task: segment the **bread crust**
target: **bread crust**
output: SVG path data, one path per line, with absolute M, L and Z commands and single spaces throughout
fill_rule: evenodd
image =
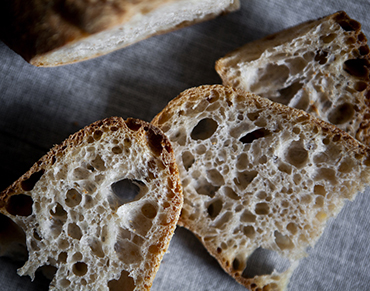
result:
M 22 0 L 5 0 L 0 5 L 1 17 L 0 24 L 0 39 L 28 62 L 36 66 L 55 66 L 73 63 L 99 56 L 108 52 L 92 51 L 84 57 L 80 57 L 66 61 L 61 59 L 57 62 L 49 58 L 50 54 L 99 33 L 127 23 L 134 17 L 145 15 L 164 5 L 175 3 L 178 0 L 137 0 L 133 1 L 125 0 L 115 0 L 109 1 L 99 0 L 95 1 L 89 0 L 54 0 L 50 1 L 44 0 L 29 0 L 25 6 Z M 167 30 L 155 32 L 145 37 L 163 33 L 215 17 L 217 15 L 209 15 L 205 18 L 189 21 Z M 230 11 L 238 8 L 239 1 L 235 1 L 233 5 L 229 7 Z M 124 47 L 118 44 L 111 48 L 109 52 Z M 134 40 L 138 42 L 143 38 Z
M 26 232 L 29 227 L 25 221 L 19 219 L 18 215 L 8 212 L 9 199 L 13 196 L 22 194 L 31 195 L 34 187 L 43 174 L 49 171 L 61 159 L 68 153 L 81 146 L 87 146 L 95 140 L 99 141 L 101 136 L 110 131 L 113 132 L 123 130 L 131 138 L 149 149 L 152 154 L 168 172 L 166 180 L 162 183 L 168 183 L 168 189 L 171 189 L 169 193 L 160 193 L 162 201 L 168 201 L 170 206 L 166 208 L 166 212 L 161 214 L 160 223 L 164 225 L 156 235 L 157 238 L 148 256 L 150 269 L 134 271 L 139 274 L 136 284 L 138 289 L 131 290 L 150 290 L 155 275 L 159 267 L 163 256 L 168 247 L 179 217 L 183 201 L 181 184 L 179 178 L 178 170 L 171 144 L 161 130 L 154 126 L 144 121 L 131 118 L 124 120 L 119 117 L 111 117 L 94 123 L 69 136 L 63 143 L 55 146 L 37 162 L 23 175 L 16 181 L 6 189 L 0 193 L 0 215 L 4 214 L 13 220 Z M 149 174 L 148 179 L 154 180 L 158 178 L 154 174 Z M 7 244 L 7 238 L 3 237 L 1 241 Z M 148 173 L 154 170 L 148 168 Z M 27 262 L 29 265 L 33 262 Z

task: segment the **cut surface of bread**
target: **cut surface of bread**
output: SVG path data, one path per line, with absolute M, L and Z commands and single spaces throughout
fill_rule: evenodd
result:
M 369 49 L 366 38 L 361 29 L 361 25 L 356 21 L 352 19 L 344 12 L 338 12 L 318 20 L 310 21 L 252 42 L 227 55 L 216 62 L 216 69 L 222 79 L 224 84 L 251 92 L 289 106 L 304 110 L 321 119 L 337 126 L 362 142 L 370 145 L 370 134 L 369 130 L 370 122 L 370 83 L 369 79 L 370 69 Z
M 121 0 L 105 1 L 101 0 L 95 1 L 86 1 L 82 0 L 74 1 L 58 1 L 34 0 L 23 3 L 25 0 L 4 0 L 0 5 L 3 14 L 1 18 L 0 37 L 9 47 L 19 54 L 27 61 L 36 66 L 54 66 L 67 64 L 85 60 L 102 55 L 124 47 L 149 37 L 213 18 L 221 14 L 237 10 L 240 5 L 239 0 L 222 0 L 218 1 L 206 0 L 143 0 L 135 1 Z
M 12 253 L 21 251 L 12 249 L 7 242 L 21 241 L 23 237 L 14 237 L 11 230 L 13 222 L 24 231 L 29 260 L 17 271 L 21 275 L 28 275 L 33 279 L 37 270 L 49 270 L 53 276 L 49 290 L 149 290 L 176 226 L 183 202 L 181 185 L 171 145 L 161 131 L 148 123 L 138 120 L 113 117 L 93 123 L 71 136 L 60 145 L 54 147 L 25 174 L 0 194 L 0 220 L 8 225 L 1 227 L 0 252 L 3 256 L 5 251 Z
M 211 255 L 215 257 L 223 268 L 240 283 L 252 290 L 284 290 L 293 271 L 302 257 L 306 256 L 306 248 L 314 245 L 322 233 L 328 219 L 337 215 L 347 199 L 353 199 L 358 191 L 362 191 L 370 179 L 370 149 L 333 125 L 324 122 L 303 111 L 279 104 L 253 94 L 220 85 L 195 87 L 185 91 L 168 104 L 166 108 L 153 119 L 153 124 L 161 128 L 171 141 L 178 165 L 184 193 L 184 205 L 178 224 L 189 229 L 199 238 Z M 258 268 L 263 262 L 262 258 L 274 262 L 275 269 Z

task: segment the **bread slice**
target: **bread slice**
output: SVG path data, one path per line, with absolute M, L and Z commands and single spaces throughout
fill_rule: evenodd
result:
M 124 120 L 120 118 L 113 117 L 92 124 L 71 136 L 60 145 L 54 147 L 26 173 L 8 188 L 0 194 L 0 212 L 21 227 L 25 233 L 28 252 L 28 260 L 23 267 L 18 270 L 19 275 L 28 275 L 33 279 L 36 271 L 43 266 L 53 267 L 55 274 L 49 290 L 149 290 L 163 256 L 173 234 L 182 206 L 182 192 L 178 172 L 171 145 L 161 131 L 148 123 L 133 119 Z M 0 241 L 8 240 L 8 236 L 2 235 Z
M 347 199 L 353 199 L 358 191 L 362 191 L 370 179 L 370 149 L 333 125 L 324 122 L 300 110 L 288 107 L 250 93 L 218 85 L 193 88 L 183 92 L 152 120 L 153 124 L 161 128 L 172 143 L 178 165 L 184 193 L 184 204 L 179 224 L 189 229 L 199 238 L 211 255 L 215 257 L 223 268 L 240 283 L 252 290 L 283 290 L 300 259 L 305 256 L 307 247 L 314 245 L 322 233 L 328 219 L 337 215 Z M 265 260 L 276 259 L 275 270 L 256 270 L 257 266 L 263 263 L 261 254 Z
M 352 19 L 344 12 L 339 12 L 314 21 L 309 21 L 247 44 L 222 58 L 216 62 L 216 69 L 222 79 L 224 84 L 251 92 L 289 106 L 304 110 L 321 119 L 337 126 L 362 142 L 370 145 L 370 83 L 369 79 L 370 67 L 369 49 L 365 35 L 361 30 L 361 24 Z
M 217 1 L 207 0 L 192 1 L 188 0 L 149 0 L 133 1 L 123 0 L 101 1 L 86 1 L 82 0 L 64 1 L 28 0 L 3 0 L 0 5 L 0 39 L 27 61 L 36 66 L 57 66 L 85 60 L 103 55 L 154 35 L 161 34 L 182 27 L 213 18 L 221 14 L 233 11 L 239 8 L 239 0 L 221 0 Z

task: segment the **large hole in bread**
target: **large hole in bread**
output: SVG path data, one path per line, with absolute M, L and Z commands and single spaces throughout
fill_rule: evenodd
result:
M 250 255 L 247 261 L 247 265 L 242 274 L 242 278 L 243 277 L 248 279 L 256 276 L 269 275 L 275 270 L 279 273 L 286 271 L 290 266 L 289 260 L 284 258 L 280 256 L 277 252 L 259 247 Z
M 112 280 L 108 282 L 108 287 L 110 291 L 132 291 L 135 289 L 135 285 L 134 280 L 133 278 L 129 276 L 129 272 L 128 272 L 124 270 L 121 273 L 120 278 L 117 280 Z
M 23 216 L 28 216 L 32 214 L 32 210 L 33 200 L 31 196 L 23 194 L 17 194 L 19 195 L 14 195 L 9 198 L 6 205 L 6 209 L 9 214 Z
M 40 171 L 33 173 L 28 179 L 24 180 L 21 182 L 21 186 L 24 191 L 30 191 L 34 188 L 35 184 L 39 181 L 44 172 L 44 170 L 40 170 Z
M 347 122 L 352 119 L 355 113 L 355 111 L 352 105 L 348 103 L 344 103 L 344 104 L 339 105 L 329 112 L 328 117 L 329 122 L 336 125 L 343 124 Z
M 191 138 L 195 140 L 204 140 L 210 138 L 214 133 L 217 129 L 218 125 L 216 121 L 210 118 L 207 118 L 200 120 L 196 126 L 193 129 L 191 133 Z
M 249 144 L 253 142 L 255 140 L 269 136 L 271 133 L 270 131 L 264 128 L 261 128 L 247 134 L 239 139 L 242 143 Z
M 123 179 L 119 181 L 114 183 L 113 183 L 111 187 L 113 195 L 109 196 L 108 201 L 112 209 L 118 209 L 121 205 L 129 203 L 133 201 L 137 201 L 147 193 L 148 189 L 146 185 L 141 181 L 129 179 Z

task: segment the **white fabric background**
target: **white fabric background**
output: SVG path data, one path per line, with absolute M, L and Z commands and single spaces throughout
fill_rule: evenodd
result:
M 53 145 L 61 142 L 69 135 L 91 122 L 114 115 L 139 118 L 149 121 L 173 98 L 186 88 L 199 85 L 221 83 L 214 69 L 214 62 L 228 52 L 246 43 L 295 24 L 343 10 L 353 18 L 361 22 L 366 36 L 370 38 L 370 0 L 273 0 L 242 0 L 242 7 L 240 11 L 203 23 L 164 35 L 154 37 L 103 57 L 77 64 L 54 68 L 34 68 L 0 42 L 0 189 L 4 189 L 21 175 Z M 288 290 L 370 290 L 370 200 L 370 188 L 363 194 L 359 194 L 354 202 L 348 203 L 337 218 L 331 221 L 315 248 L 309 250 L 310 256 L 302 260 L 291 280 Z M 184 229 L 178 228 L 154 282 L 152 290 L 246 290 L 225 273 L 191 233 Z M 10 291 L 19 290 L 47 290 L 47 282 L 40 277 L 32 283 L 28 277 L 18 277 L 16 270 L 21 264 L 0 257 L 0 290 Z

